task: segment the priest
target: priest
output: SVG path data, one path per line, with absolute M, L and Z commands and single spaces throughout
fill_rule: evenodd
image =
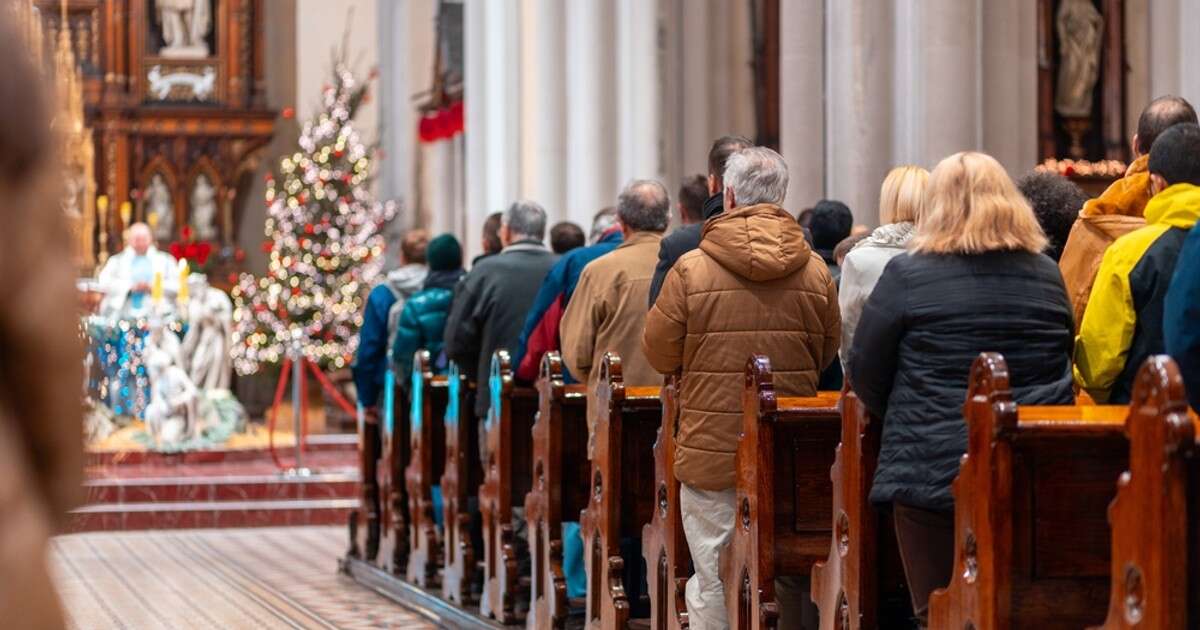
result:
M 133 317 L 149 314 L 153 302 L 166 296 L 174 297 L 178 290 L 178 272 L 177 263 L 173 256 L 156 248 L 150 227 L 144 223 L 134 223 L 128 228 L 124 250 L 109 259 L 99 273 L 98 282 L 105 296 L 101 306 L 101 313 L 114 318 Z

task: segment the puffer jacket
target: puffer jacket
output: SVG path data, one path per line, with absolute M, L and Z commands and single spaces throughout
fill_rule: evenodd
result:
M 906 247 L 915 232 L 915 225 L 909 221 L 881 226 L 875 229 L 870 236 L 857 244 L 845 257 L 841 266 L 841 276 L 838 295 L 841 318 L 841 340 L 839 355 L 845 368 L 856 327 L 864 305 L 874 289 L 882 272 L 891 259 L 905 252 Z
M 824 262 L 811 250 L 794 218 L 775 204 L 759 204 L 722 213 L 707 221 L 699 249 L 683 255 L 667 275 L 661 292 L 647 316 L 642 345 L 647 361 L 662 374 L 681 372 L 680 413 L 676 427 L 675 471 L 681 482 L 707 491 L 731 488 L 735 480 L 735 453 L 741 426 L 741 400 L 746 362 L 753 353 L 767 354 L 773 363 L 776 390 L 783 396 L 810 396 L 816 393 L 819 373 L 835 359 L 841 329 L 835 287 Z
M 1075 349 L 1075 379 L 1095 400 L 1115 404 L 1127 404 L 1131 399 L 1134 377 L 1147 357 L 1166 352 L 1163 334 L 1165 296 L 1174 273 L 1178 257 L 1188 233 L 1200 218 L 1200 187 L 1181 183 L 1169 187 L 1154 197 L 1145 209 L 1147 226 L 1120 238 L 1109 247 L 1097 274 L 1094 290 L 1080 327 Z
M 434 362 L 435 373 L 444 373 L 445 361 L 437 361 L 444 347 L 443 334 L 453 297 L 455 286 L 464 273 L 461 269 L 449 271 L 430 271 L 423 289 L 410 297 L 406 302 L 401 313 L 392 352 L 393 365 L 400 383 L 408 383 L 407 377 L 411 371 L 414 353 L 421 349 L 428 350 Z
M 1148 167 L 1148 156 L 1141 156 L 1130 165 L 1124 177 L 1116 181 L 1100 196 L 1086 202 L 1065 243 L 1059 265 L 1072 306 L 1076 326 L 1081 323 L 1104 252 L 1117 238 L 1145 226 L 1144 210 L 1151 197 Z
M 1073 328 L 1070 307 L 1057 267 L 1048 256 L 1026 252 L 998 251 L 975 255 L 904 254 L 890 260 L 863 309 L 849 356 L 850 386 L 873 414 L 884 419 L 878 464 L 869 499 L 878 505 L 895 502 L 941 512 L 953 511 L 951 485 L 966 447 L 967 433 L 962 414 L 972 362 L 982 352 L 1000 352 L 1006 359 L 1016 402 L 1023 404 L 1067 404 L 1072 402 L 1071 359 Z

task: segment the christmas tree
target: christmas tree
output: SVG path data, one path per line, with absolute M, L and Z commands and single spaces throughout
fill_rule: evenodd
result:
M 305 356 L 325 369 L 348 366 L 355 350 L 365 295 L 384 264 L 382 227 L 395 213 L 394 205 L 374 202 L 368 189 L 371 176 L 372 149 L 364 145 L 351 123 L 368 94 L 366 83 L 359 82 L 341 59 L 335 61 L 334 83 L 323 90 L 323 109 L 303 125 L 298 151 L 280 159 L 277 176 L 268 176 L 265 200 L 268 208 L 263 249 L 269 252 L 269 269 L 263 278 L 243 273 L 231 293 L 235 306 L 233 356 L 234 368 L 241 374 L 252 374 L 265 365 L 281 362 L 296 338 L 301 342 Z

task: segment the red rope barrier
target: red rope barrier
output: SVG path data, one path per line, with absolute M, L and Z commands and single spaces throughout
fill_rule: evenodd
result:
M 356 408 L 346 400 L 324 373 L 318 368 L 316 364 L 306 358 L 305 361 L 318 381 L 339 407 L 349 415 L 353 416 L 357 414 Z
M 272 406 L 268 418 L 268 446 L 271 457 L 276 466 L 281 469 L 285 468 L 280 461 L 274 445 L 274 438 L 276 419 L 278 408 L 281 403 L 289 378 L 291 367 L 291 358 L 285 358 L 281 370 L 280 378 L 277 384 Z

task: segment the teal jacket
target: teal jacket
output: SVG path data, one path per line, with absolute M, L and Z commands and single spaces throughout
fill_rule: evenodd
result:
M 446 361 L 440 358 L 443 350 L 443 333 L 454 295 L 454 287 L 463 274 L 462 270 L 430 272 L 423 289 L 408 299 L 401 313 L 392 350 L 393 365 L 398 383 L 407 385 L 413 365 L 415 351 L 423 349 L 428 350 L 436 373 L 445 373 Z

